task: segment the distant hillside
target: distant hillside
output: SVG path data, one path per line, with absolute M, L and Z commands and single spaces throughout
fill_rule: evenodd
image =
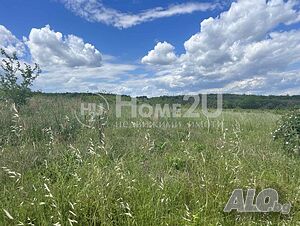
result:
M 300 108 L 300 95 L 294 96 L 265 96 L 247 95 L 225 94 L 223 96 L 223 108 L 230 109 L 238 108 L 245 109 L 287 109 Z M 175 103 L 179 103 L 184 104 L 187 102 L 183 101 L 183 96 L 163 96 L 161 97 L 156 97 L 148 99 L 149 102 L 156 102 Z M 213 108 L 217 107 L 217 96 L 214 94 L 209 94 L 207 98 L 208 100 L 208 107 Z M 194 100 L 191 98 L 189 101 L 191 104 Z
M 227 94 L 223 94 L 223 108 L 228 109 L 234 109 L 238 108 L 243 109 L 289 109 L 300 108 L 300 95 L 290 96 L 276 96 L 272 95 L 268 96 L 248 95 Z M 194 102 L 193 97 L 188 101 L 184 101 L 182 94 L 177 96 L 166 96 L 147 98 L 149 97 L 143 96 L 137 97 L 139 102 L 145 102 L 151 104 L 155 104 L 159 103 L 164 104 L 177 104 L 188 105 Z M 44 93 L 36 92 L 35 95 L 54 96 L 84 97 L 85 96 L 94 95 L 90 93 Z M 208 108 L 215 108 L 217 105 L 217 96 L 214 94 L 208 94 Z M 108 97 L 112 102 L 114 99 L 114 94 L 101 94 Z M 127 95 L 123 95 L 123 97 L 128 99 L 130 97 Z
M 300 95 L 292 96 L 267 96 L 247 95 L 225 94 L 223 96 L 223 107 L 227 109 L 233 109 L 237 108 L 246 109 L 287 109 L 300 108 Z M 157 97 L 146 99 L 150 102 L 179 103 L 183 104 L 187 102 L 183 100 L 183 96 L 163 96 L 161 97 Z M 208 107 L 215 108 L 217 105 L 217 96 L 213 94 L 208 94 Z M 192 104 L 194 100 L 192 98 L 188 101 Z M 145 98 L 144 96 L 140 98 Z

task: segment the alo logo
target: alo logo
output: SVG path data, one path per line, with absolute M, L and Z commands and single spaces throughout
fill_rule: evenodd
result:
M 243 193 L 243 189 L 235 189 L 232 194 L 224 209 L 224 212 L 231 212 L 232 210 L 236 210 L 240 213 L 247 212 L 260 212 L 264 213 L 271 212 L 279 212 L 283 214 L 289 214 L 291 207 L 291 203 L 281 205 L 279 202 L 279 196 L 277 191 L 273 189 L 269 188 L 263 190 L 259 193 L 255 200 L 255 196 L 256 190 L 254 189 L 248 189 L 247 192 L 246 199 L 244 199 Z

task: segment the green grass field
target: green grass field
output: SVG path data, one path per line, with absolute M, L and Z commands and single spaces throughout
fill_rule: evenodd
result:
M 281 115 L 276 111 L 244 110 L 224 110 L 221 117 L 208 121 L 204 116 L 196 119 L 187 119 L 183 118 L 169 119 L 174 128 L 156 126 L 144 128 L 131 122 L 128 111 L 121 119 L 117 119 L 112 112 L 109 116 L 108 125 L 101 131 L 83 127 L 74 116 L 73 111 L 82 100 L 78 97 L 51 96 L 47 97 L 41 95 L 35 97 L 17 113 L 3 103 L 0 107 L 0 183 L 0 225 L 128 225 L 147 226 L 168 225 L 172 226 L 193 225 L 213 226 L 218 225 L 300 225 L 300 159 L 296 156 L 287 154 L 280 143 L 273 141 L 272 134 Z M 270 187 L 279 191 L 281 203 L 290 202 L 292 206 L 291 213 L 287 215 L 276 213 L 224 213 L 223 210 L 233 190 L 237 188 L 245 189 L 252 188 L 259 190 Z M 129 120 L 129 124 L 124 128 L 115 127 L 121 122 Z M 144 119 L 149 125 L 163 119 Z

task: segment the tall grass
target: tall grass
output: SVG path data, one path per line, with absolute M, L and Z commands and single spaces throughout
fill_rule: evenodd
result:
M 300 161 L 297 157 L 286 155 L 280 144 L 273 141 L 271 132 L 275 129 L 280 116 L 270 111 L 224 111 L 220 119 L 207 122 L 205 117 L 191 120 L 178 118 L 170 120 L 182 123 L 176 128 L 144 128 L 140 127 L 116 128 L 114 123 L 127 119 L 135 123 L 129 116 L 129 112 L 118 120 L 112 113 L 109 117 L 109 124 L 102 132 L 106 135 L 99 139 L 99 132 L 82 126 L 76 119 L 72 111 L 81 101 L 81 97 L 69 97 L 57 96 L 51 97 L 35 96 L 28 105 L 15 112 L 5 105 L 1 106 L 0 131 L 0 212 L 0 225 L 143 225 L 147 226 L 170 225 L 297 225 L 300 220 L 300 180 Z M 269 187 L 276 188 L 280 194 L 280 201 L 292 203 L 292 212 L 288 215 L 274 214 L 250 214 L 224 213 L 223 209 L 233 189 L 240 188 L 255 188 L 260 190 Z M 150 118 L 149 122 L 158 121 Z

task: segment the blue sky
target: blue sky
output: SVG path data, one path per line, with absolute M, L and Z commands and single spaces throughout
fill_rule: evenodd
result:
M 127 29 L 120 29 L 100 23 L 91 23 L 81 18 L 76 16 L 65 8 L 64 5 L 54 0 L 32 0 L 28 1 L 20 0 L 0 0 L 1 4 L 5 10 L 0 15 L 1 24 L 5 26 L 17 37 L 21 39 L 24 36 L 28 36 L 32 28 L 41 28 L 49 24 L 53 30 L 61 32 L 64 34 L 73 34 L 83 38 L 86 42 L 91 43 L 104 53 L 116 56 L 120 56 L 124 61 L 134 61 L 143 56 L 149 50 L 151 50 L 157 41 L 166 41 L 171 42 L 178 48 L 178 52 L 183 52 L 183 42 L 198 31 L 200 22 L 204 19 L 213 15 L 217 16 L 220 10 L 213 10 L 213 12 L 195 12 L 191 14 L 160 19 Z M 138 12 L 142 10 L 162 6 L 166 7 L 174 3 L 174 1 L 167 0 L 165 1 L 135 0 L 112 0 L 104 2 L 108 5 L 122 11 Z M 187 1 L 178 1 L 175 3 L 183 3 Z
M 300 94 L 300 24 L 299 1 L 266 0 L 239 0 L 231 5 L 232 1 L 204 1 L 112 0 L 0 0 L 2 11 L 0 15 L 0 46 L 9 51 L 17 51 L 23 60 L 40 64 L 44 72 L 36 82 L 33 88 L 47 92 L 86 91 L 103 91 L 135 95 L 154 95 L 211 92 L 268 94 Z

